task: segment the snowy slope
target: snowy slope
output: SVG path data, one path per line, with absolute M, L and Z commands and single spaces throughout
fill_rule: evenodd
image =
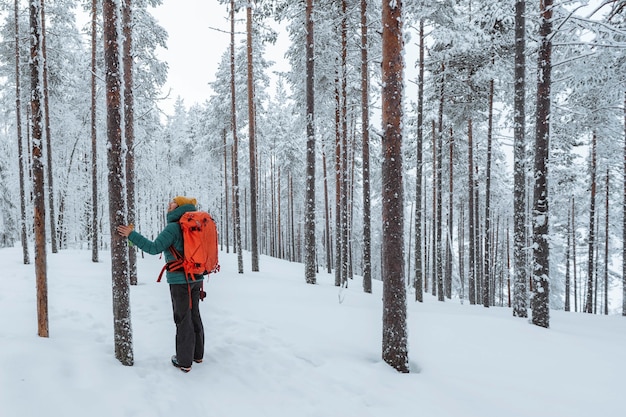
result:
M 89 251 L 67 250 L 48 255 L 50 339 L 37 337 L 34 266 L 21 264 L 21 248 L 0 249 L 3 271 L 0 277 L 0 417 L 61 416 L 215 416 L 219 417 L 270 416 L 274 417 L 463 416 L 609 416 L 622 414 L 623 377 L 626 373 L 626 318 L 597 316 L 552 311 L 551 329 L 542 329 L 512 316 L 510 309 L 462 305 L 457 301 L 438 302 L 429 296 L 423 305 L 408 301 L 411 374 L 398 374 L 381 361 L 381 284 L 375 281 L 373 296 L 362 293 L 360 280 L 351 281 L 349 289 L 336 289 L 333 277 L 320 273 L 317 286 L 305 285 L 302 265 L 261 257 L 261 272 L 237 274 L 236 255 L 221 253 L 222 272 L 212 276 L 205 286 L 209 296 L 201 305 L 207 341 L 205 360 L 186 375 L 170 365 L 169 358 L 173 353 L 174 328 L 167 284 L 154 282 L 163 262 L 157 256 L 139 259 L 139 285 L 131 289 L 135 366 L 125 368 L 114 358 L 109 253 L 101 252 L 101 262 L 93 265 Z M 243 262 L 249 270 L 249 256 Z

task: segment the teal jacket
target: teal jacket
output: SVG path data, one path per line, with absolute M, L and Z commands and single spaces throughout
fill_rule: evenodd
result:
M 176 259 L 169 249 L 172 245 L 180 254 L 184 253 L 183 240 L 181 229 L 178 221 L 184 213 L 197 210 L 196 205 L 188 204 L 176 208 L 172 211 L 167 213 L 167 225 L 154 241 L 151 241 L 136 231 L 132 231 L 128 237 L 129 241 L 142 250 L 152 255 L 163 253 L 166 262 Z M 168 284 L 187 284 L 184 272 L 180 271 L 166 271 L 166 276 Z M 197 275 L 196 279 L 203 277 Z

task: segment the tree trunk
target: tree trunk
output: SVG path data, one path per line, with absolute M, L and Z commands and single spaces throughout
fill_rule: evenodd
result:
M 126 206 L 124 159 L 122 144 L 122 112 L 121 93 L 122 85 L 120 65 L 118 30 L 120 22 L 119 10 L 117 6 L 118 2 L 114 0 L 104 0 L 103 6 L 106 83 L 107 121 L 107 139 L 109 202 L 109 220 L 110 224 L 113 303 L 115 352 L 117 359 L 124 365 L 133 366 L 133 352 L 130 307 L 129 277 L 126 238 L 118 235 L 116 231 L 116 226 L 126 223 Z
M 97 78 L 96 74 L 97 66 L 97 20 L 98 12 L 97 8 L 98 0 L 92 0 L 91 21 L 91 151 L 92 173 L 91 171 L 92 191 L 91 237 L 92 239 L 92 262 L 99 262 L 99 248 L 98 195 L 98 176 L 97 163 L 98 159 L 97 148 L 97 88 L 96 84 Z
M 532 323 L 545 328 L 549 328 L 549 284 L 550 280 L 549 263 L 549 246 L 548 235 L 549 231 L 548 178 L 550 123 L 551 75 L 552 0 L 542 0 L 540 7 L 540 45 L 538 53 L 538 72 L 534 174 L 535 182 L 533 198 L 533 261 L 534 267 L 533 278 L 534 284 L 533 288 L 534 294 L 531 300 L 532 314 Z
M 577 270 L 577 261 L 576 248 L 577 244 L 576 233 L 575 207 L 575 201 L 572 197 L 571 204 L 571 211 L 572 245 L 572 260 L 573 276 L 574 298 L 574 312 L 578 312 L 578 293 Z
M 604 259 L 604 314 L 608 316 L 608 289 L 609 291 L 608 282 L 609 254 L 609 185 L 609 169 L 607 169 L 606 176 L 605 204 L 605 236 Z
M 402 1 L 391 2 L 383 1 L 382 8 L 382 22 L 383 26 L 382 43 L 382 125 L 383 136 L 382 141 L 384 155 L 382 166 L 382 186 L 383 247 L 382 268 L 384 275 L 383 298 L 383 360 L 398 371 L 405 373 L 409 373 L 407 338 L 406 307 L 406 290 L 404 284 L 404 246 L 402 146 L 402 129 L 403 61 Z
M 444 94 L 445 78 L 445 66 L 442 62 L 441 73 L 441 80 L 438 117 L 436 177 L 436 216 L 435 239 L 435 268 L 437 280 L 437 289 L 438 301 L 445 301 L 444 293 L 442 245 L 443 233 L 442 235 L 443 221 L 442 211 L 443 205 L 443 121 Z
M 126 178 L 127 220 L 128 224 L 136 224 L 135 174 L 134 129 L 133 53 L 132 52 L 133 39 L 132 8 L 132 0 L 126 0 L 123 4 L 123 25 L 124 41 L 123 45 L 124 97 L 124 132 L 126 144 Z M 137 279 L 136 250 L 135 246 L 129 246 L 129 277 L 131 285 L 137 285 Z
M 43 87 L 44 123 L 46 146 L 47 168 L 48 190 L 48 194 L 50 225 L 51 253 L 58 253 L 58 245 L 57 241 L 58 235 L 58 231 L 56 225 L 56 218 L 54 200 L 54 196 L 52 152 L 52 140 L 50 127 L 49 104 L 48 71 L 47 49 L 46 44 L 45 8 L 43 0 L 39 0 L 41 11 L 41 50 L 43 62 Z
M 349 260 L 348 257 L 348 195 L 348 154 L 347 137 L 348 133 L 347 124 L 347 7 L 346 0 L 341 0 L 341 7 L 341 77 L 340 108 L 341 119 L 340 123 L 341 129 L 341 165 L 340 163 L 341 189 L 340 201 L 341 209 L 341 227 L 338 233 L 341 238 L 341 280 L 342 286 L 347 287 L 348 267 Z
M 42 49 L 41 2 L 32 0 L 29 7 L 30 19 L 30 44 L 31 120 L 30 124 L 32 141 L 34 208 L 35 258 L 35 266 L 37 301 L 38 335 L 45 338 L 49 337 L 48 314 L 47 263 L 47 256 L 46 251 L 44 169 L 42 150 L 43 128 L 43 99 L 42 94 L 43 90 L 42 79 L 43 74 Z
M 593 313 L 593 293 L 594 283 L 593 279 L 595 236 L 595 217 L 596 193 L 597 183 L 596 179 L 597 159 L 597 142 L 596 133 L 593 131 L 592 139 L 591 162 L 591 173 L 590 201 L 589 224 L 588 251 L 587 287 L 585 310 L 586 313 Z
M 526 228 L 526 181 L 525 108 L 525 67 L 526 63 L 525 54 L 525 0 L 516 0 L 515 7 L 515 54 L 514 107 L 514 224 L 513 238 L 514 242 L 514 280 L 513 315 L 517 317 L 527 317 L 527 290 L 526 286 L 527 270 L 526 265 L 527 252 L 526 247 L 527 243 Z
M 449 139 L 449 186 L 448 209 L 448 215 L 446 241 L 446 263 L 445 286 L 445 296 L 449 299 L 451 299 L 452 293 L 452 269 L 453 271 L 452 260 L 453 223 L 454 215 L 454 178 L 453 174 L 454 170 L 454 137 L 452 127 L 448 130 L 450 134 Z
M 490 302 L 489 298 L 490 294 L 490 283 L 492 275 L 491 266 L 492 259 L 491 256 L 491 223 L 490 200 L 491 176 L 492 144 L 493 118 L 494 79 L 491 79 L 489 85 L 489 109 L 488 120 L 487 143 L 486 179 L 485 194 L 485 220 L 484 241 L 485 248 L 483 290 L 482 299 L 484 307 L 490 307 Z
M 26 214 L 26 195 L 25 172 L 25 153 L 23 141 L 22 128 L 21 106 L 20 65 L 20 51 L 19 15 L 19 0 L 14 1 L 15 57 L 15 84 L 16 88 L 15 92 L 16 96 L 16 128 L 18 148 L 18 156 L 20 196 L 20 226 L 23 261 L 24 264 L 30 264 L 30 258 L 28 246 L 28 240 Z
M 417 129 L 416 170 L 416 184 L 415 227 L 415 239 L 416 243 L 415 258 L 415 299 L 419 302 L 423 302 L 423 285 L 424 277 L 422 245 L 423 238 L 422 233 L 422 193 L 423 171 L 423 110 L 424 88 L 424 20 L 420 18 L 419 31 L 419 64 L 418 87 Z
M 371 239 L 371 213 L 370 190 L 370 162 L 369 139 L 369 81 L 368 58 L 368 37 L 367 0 L 361 0 L 361 82 L 362 114 L 362 135 L 363 205 L 363 291 L 367 293 L 372 293 Z
M 239 182 L 238 145 L 236 109 L 235 82 L 235 1 L 231 0 L 230 5 L 230 18 L 231 28 L 230 51 L 231 86 L 231 127 L 233 135 L 233 178 L 234 200 L 234 215 L 235 249 L 238 255 L 238 273 L 243 274 L 244 270 L 243 265 L 243 253 L 241 237 L 240 195 Z
M 314 81 L 314 37 L 313 0 L 307 0 L 306 5 L 306 108 L 307 115 L 306 120 L 307 144 L 307 166 L 305 214 L 305 279 L 308 284 L 316 284 L 316 266 L 315 209 L 316 205 L 315 180 L 316 145 L 315 130 L 314 107 L 315 100 Z
M 248 108 L 249 138 L 250 187 L 250 207 L 251 271 L 259 271 L 259 257 L 257 225 L 257 179 L 256 146 L 255 107 L 255 93 L 253 63 L 252 22 L 252 2 L 248 2 L 246 9 L 247 35 L 247 68 Z
M 469 242 L 469 252 L 468 269 L 469 275 L 468 279 L 469 301 L 471 305 L 476 304 L 476 245 L 475 216 L 474 212 L 476 209 L 474 199 L 474 173 L 473 150 L 473 136 L 472 119 L 468 119 L 468 185 L 469 183 L 468 192 L 468 204 Z
M 330 274 L 332 273 L 332 239 L 330 229 L 330 216 L 331 218 L 329 202 L 328 179 L 326 158 L 326 154 L 322 141 L 322 163 L 323 173 L 325 213 L 325 232 L 326 260 L 327 273 Z
M 436 248 L 437 244 L 437 234 L 436 232 L 438 220 L 437 215 L 437 203 L 438 199 L 437 190 L 437 184 L 438 180 L 437 175 L 437 151 L 438 147 L 435 120 L 432 120 L 431 126 L 432 146 L 432 189 L 431 238 L 430 266 L 431 282 L 431 294 L 436 297 L 438 288 L 437 281 L 437 252 Z
M 567 312 L 571 311 L 570 302 L 571 278 L 570 271 L 571 258 L 570 253 L 572 241 L 571 237 L 572 233 L 572 211 L 568 210 L 567 237 L 566 251 L 565 255 L 566 259 L 565 274 L 565 291 L 564 310 Z
M 626 242 L 626 91 L 624 91 L 624 173 L 623 177 L 624 183 L 624 191 L 623 189 L 624 199 L 622 205 L 622 242 Z M 626 245 L 622 245 L 622 312 L 622 316 L 626 316 Z
M 343 226 L 342 222 L 341 203 L 342 188 L 341 161 L 341 146 L 340 113 L 341 105 L 338 74 L 335 83 L 335 249 L 335 286 L 342 286 L 342 267 L 343 263 L 342 258 L 343 253 L 342 246 L 341 231 Z
M 226 129 L 224 129 L 222 133 L 223 137 L 224 166 L 224 197 L 225 209 L 223 214 L 224 218 L 224 228 L 223 226 L 224 234 L 223 238 L 224 240 L 226 253 L 230 253 L 229 225 L 229 194 L 228 171 L 228 149 L 226 135 Z

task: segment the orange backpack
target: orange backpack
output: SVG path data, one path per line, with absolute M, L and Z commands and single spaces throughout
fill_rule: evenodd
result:
M 220 268 L 218 258 L 218 234 L 216 225 L 209 213 L 202 211 L 191 211 L 183 214 L 179 221 L 181 228 L 183 239 L 183 254 L 180 254 L 173 246 L 169 248 L 175 259 L 166 263 L 158 277 L 157 282 L 160 282 L 162 276 L 165 270 L 172 271 L 176 271 L 183 270 L 188 281 L 195 281 L 195 275 L 206 275 L 211 273 L 218 272 Z

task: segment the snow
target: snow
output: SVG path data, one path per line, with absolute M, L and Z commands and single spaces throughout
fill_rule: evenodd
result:
M 509 308 L 473 306 L 449 300 L 442 303 L 427 294 L 422 305 L 408 295 L 408 327 L 411 374 L 399 374 L 381 360 L 382 283 L 373 281 L 373 294 L 362 293 L 360 279 L 353 280 L 349 289 L 334 287 L 334 276 L 320 272 L 317 285 L 306 285 L 303 265 L 261 256 L 260 272 L 237 274 L 237 255 L 220 253 L 222 269 L 205 284 L 208 297 L 201 305 L 206 335 L 205 361 L 185 375 L 168 362 L 174 347 L 174 328 L 167 284 L 154 282 L 163 262 L 158 256 L 138 257 L 139 285 L 130 288 L 135 366 L 125 367 L 114 358 L 110 255 L 101 251 L 99 263 L 91 263 L 91 251 L 65 250 L 48 256 L 48 290 L 50 339 L 37 337 L 34 265 L 22 265 L 21 248 L 0 249 L 3 272 L 0 284 L 0 417 L 57 416 L 76 417 L 213 415 L 223 417 L 273 416 L 367 417 L 392 416 L 464 416 L 497 417 L 618 415 L 622 409 L 623 377 L 626 373 L 626 317 L 600 316 L 552 311 L 550 330 L 531 325 L 527 319 L 514 318 Z

